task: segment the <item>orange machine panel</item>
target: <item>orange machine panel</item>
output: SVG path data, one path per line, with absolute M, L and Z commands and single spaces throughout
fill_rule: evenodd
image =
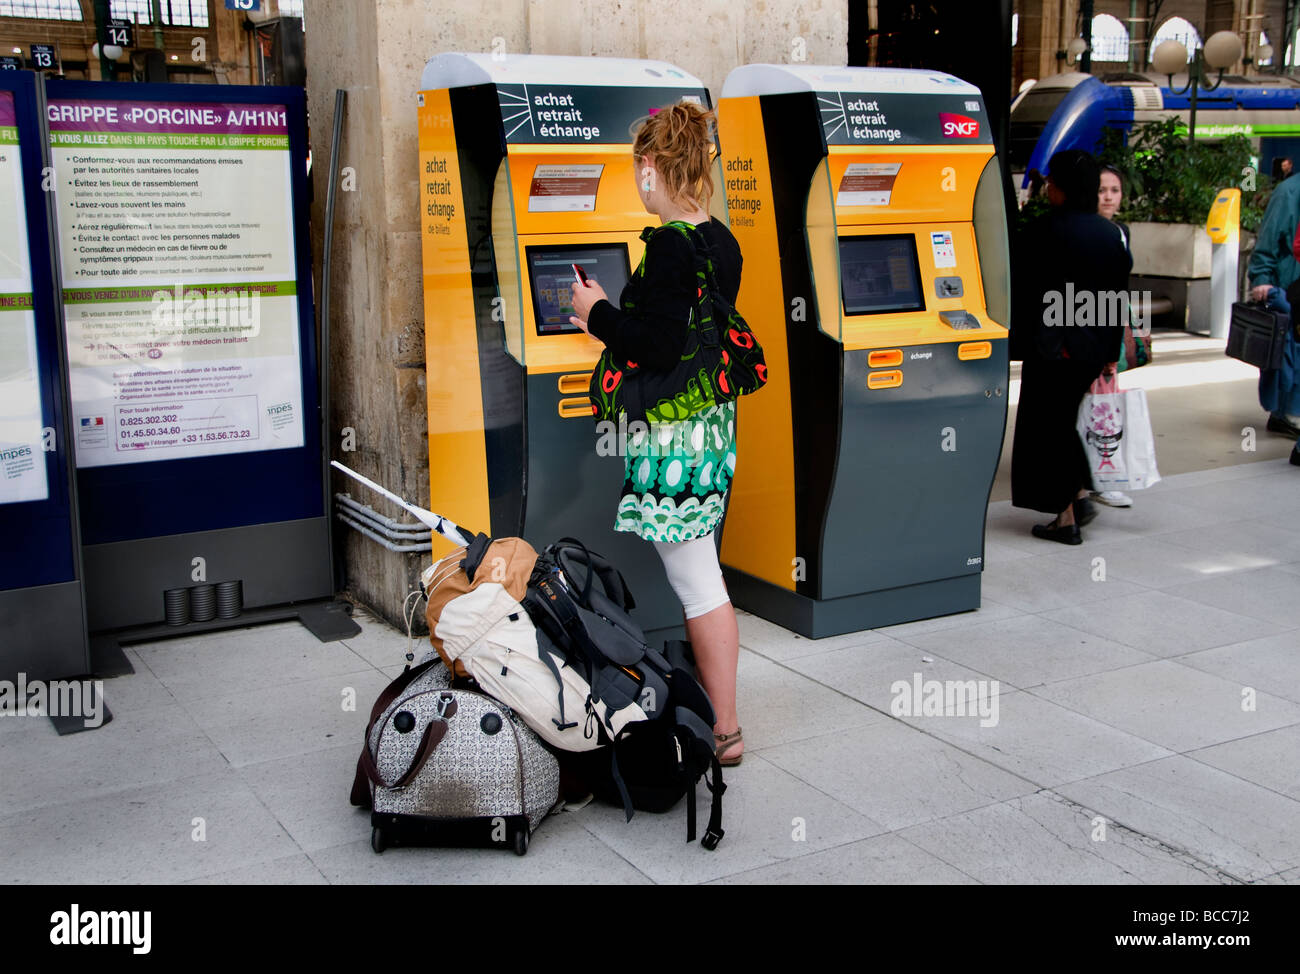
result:
M 763 120 L 758 96 L 723 100 L 718 109 L 723 148 L 723 175 L 731 230 L 738 240 L 744 261 L 737 307 L 762 343 L 770 379 L 763 389 L 738 401 L 737 464 L 722 542 L 722 560 L 729 564 L 743 564 L 748 573 L 793 592 L 798 568 L 795 549 L 794 500 L 793 438 L 784 296 L 780 273 L 762 273 L 762 269 L 780 267 Z
M 469 286 L 468 248 L 456 144 L 448 90 L 424 91 L 423 105 L 418 110 L 418 135 L 423 287 L 424 291 L 430 494 L 429 507 L 463 525 L 484 528 L 489 522 L 487 471 L 474 309 Z M 434 559 L 452 550 L 450 543 L 433 533 Z

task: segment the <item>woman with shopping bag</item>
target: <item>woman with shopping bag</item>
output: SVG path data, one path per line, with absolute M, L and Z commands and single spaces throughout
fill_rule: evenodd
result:
M 1090 389 L 1090 395 L 1116 394 L 1120 392 L 1117 377 L 1118 373 L 1145 365 L 1150 360 L 1150 339 L 1148 334 L 1136 334 L 1131 320 L 1125 326 L 1119 362 L 1108 364 Z M 1128 226 L 1116 218 L 1123 201 L 1123 177 L 1114 165 L 1103 164 L 1101 168 L 1098 213 L 1108 219 L 1119 229 L 1131 256 L 1131 238 Z M 1092 500 L 1114 507 L 1127 508 L 1133 506 L 1132 498 L 1121 490 L 1110 489 L 1093 491 Z

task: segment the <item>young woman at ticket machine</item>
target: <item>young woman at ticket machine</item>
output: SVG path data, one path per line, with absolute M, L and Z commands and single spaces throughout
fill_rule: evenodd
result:
M 650 424 L 649 435 L 624 436 L 625 481 L 615 520 L 615 530 L 633 533 L 653 543 L 665 566 L 669 582 L 682 603 L 702 682 L 715 708 L 717 755 L 723 766 L 739 765 L 744 746 L 736 706 L 738 624 L 722 577 L 714 533 L 722 518 L 735 461 L 735 402 L 711 406 L 679 422 Z M 619 361 L 636 361 L 642 369 L 671 370 L 681 357 L 696 293 L 695 251 L 689 239 L 670 228 L 646 228 L 644 258 L 614 305 L 598 283 L 586 281 L 581 267 L 575 267 L 572 322 L 605 344 Z M 633 148 L 638 193 L 645 209 L 663 222 L 684 221 L 696 226 L 712 252 L 718 287 L 733 304 L 739 289 L 742 258 L 737 242 L 725 225 L 708 217 L 713 115 L 685 101 L 652 114 L 637 131 Z

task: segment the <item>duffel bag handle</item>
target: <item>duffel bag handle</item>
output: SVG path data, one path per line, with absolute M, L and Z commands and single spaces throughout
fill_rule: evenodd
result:
M 436 656 L 414 667 L 408 667 L 382 691 L 373 707 L 364 734 L 362 751 L 358 761 L 353 783 L 350 792 L 350 804 L 359 807 L 370 807 L 370 790 L 366 785 L 367 781 L 375 781 L 378 774 L 370 750 L 370 740 L 374 725 L 382 714 L 414 680 L 433 666 L 441 664 L 441 659 Z
M 439 716 L 428 723 L 412 763 L 404 773 L 391 784 L 383 780 L 370 749 L 368 734 L 367 744 L 362 753 L 361 766 L 368 779 L 377 786 L 392 789 L 402 788 L 410 782 L 422 769 L 448 731 L 447 718 L 454 716 L 458 708 L 453 694 L 445 691 L 439 697 Z

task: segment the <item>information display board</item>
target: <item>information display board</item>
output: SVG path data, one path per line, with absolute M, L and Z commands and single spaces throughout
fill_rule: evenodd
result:
M 43 446 L 44 427 L 28 239 L 25 233 L 0 233 L 0 505 L 48 499 L 49 489 Z M 27 224 L 14 97 L 11 91 L 0 90 L 0 226 L 18 228 Z
M 59 228 L 79 468 L 299 447 L 303 445 L 302 382 L 300 377 L 290 159 L 286 109 L 282 106 L 232 103 L 142 103 L 125 100 L 55 99 L 49 107 L 53 162 L 60 181 Z
M 19 672 L 31 679 L 61 679 L 90 671 L 73 480 L 73 453 L 68 426 L 67 391 L 50 224 L 51 219 L 41 107 L 43 79 L 30 71 L 12 71 L 0 75 L 0 277 L 0 539 L 0 680 L 12 680 Z
M 320 400 L 307 230 L 305 93 L 299 88 L 50 82 L 47 116 L 57 201 L 57 228 L 67 329 L 67 354 L 92 630 L 161 621 L 163 589 L 194 584 L 186 565 L 201 557 L 215 579 L 241 579 L 246 606 L 330 596 Z M 137 580 L 133 589 L 117 577 L 128 572 Z

